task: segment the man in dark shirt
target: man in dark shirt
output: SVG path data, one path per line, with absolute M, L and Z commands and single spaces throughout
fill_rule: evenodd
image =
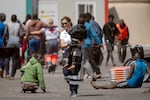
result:
M 114 16 L 113 15 L 109 15 L 109 22 L 104 25 L 103 29 L 105 42 L 106 43 L 107 53 L 106 66 L 108 65 L 109 58 L 111 58 L 113 66 L 115 66 L 115 64 L 112 52 L 114 49 L 114 44 L 115 36 L 120 34 L 119 33 L 119 32 L 117 28 L 115 23 L 113 22 L 114 18 Z

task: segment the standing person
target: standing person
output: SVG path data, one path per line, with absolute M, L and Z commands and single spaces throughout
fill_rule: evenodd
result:
M 116 64 L 115 64 L 113 55 L 114 45 L 115 36 L 119 35 L 119 32 L 117 28 L 115 23 L 113 22 L 114 18 L 114 16 L 113 15 L 109 15 L 108 19 L 109 17 L 109 22 L 104 25 L 103 29 L 105 42 L 106 44 L 107 51 L 106 66 L 108 66 L 108 62 L 110 57 L 113 65 L 114 66 L 116 66 Z
M 94 81 L 91 81 L 91 85 L 96 89 L 106 89 L 121 88 L 127 87 L 132 88 L 137 88 L 141 87 L 143 82 L 144 76 L 146 74 L 146 70 L 148 72 L 150 72 L 148 68 L 146 63 L 145 63 L 143 59 L 141 59 L 141 57 L 139 53 L 140 52 L 135 52 L 134 59 L 135 59 L 135 63 L 132 64 L 131 67 L 128 78 L 127 80 L 122 82 L 116 83 L 111 83 L 113 84 L 106 86 L 108 85 L 102 86 L 100 86 L 96 85 Z
M 49 27 L 47 24 L 41 21 L 39 20 L 41 19 L 39 19 L 37 14 L 33 14 L 32 18 L 27 27 L 26 36 L 26 38 L 28 42 L 27 42 L 29 45 L 29 54 L 33 54 L 31 53 L 36 52 L 42 54 L 42 53 L 41 49 L 43 45 L 42 44 L 43 35 L 41 33 L 39 34 L 32 33 L 32 32 L 41 30 L 43 27 Z
M 39 85 L 43 91 L 44 92 L 46 92 L 46 88 L 44 79 L 42 66 L 40 62 L 41 56 L 39 54 L 35 53 L 33 53 L 32 56 L 27 64 L 21 68 L 22 75 L 20 81 L 21 81 L 22 91 L 24 91 L 24 93 L 27 91 L 31 91 L 32 93 L 36 93 L 37 88 L 38 90 Z
M 99 45 L 92 39 L 92 43 L 93 41 L 91 49 L 92 50 L 91 54 L 92 52 L 92 56 L 90 57 L 92 57 L 91 61 L 90 61 L 94 72 L 96 73 L 96 77 L 98 78 L 99 77 L 100 78 L 101 77 L 101 73 L 100 66 L 102 64 L 103 58 L 103 54 Z M 99 24 L 94 20 L 94 16 L 93 16 L 89 13 L 87 13 L 85 14 L 89 22 L 97 34 L 102 43 L 103 43 L 102 36 L 103 38 L 103 33 L 101 28 Z
M 122 18 L 118 24 L 116 24 L 116 25 L 120 33 L 121 34 L 117 37 L 118 43 L 118 54 L 120 62 L 124 62 L 124 61 L 126 57 L 126 45 L 128 44 L 129 36 L 129 32 L 128 27 Z
M 14 75 L 15 76 L 18 65 L 20 62 L 19 51 L 20 45 L 20 41 L 19 43 L 20 39 L 20 32 L 21 30 L 20 25 L 17 21 L 17 17 L 15 14 L 11 16 L 11 21 L 12 22 L 8 23 L 8 29 L 9 37 L 8 42 L 6 46 L 6 48 L 12 49 L 10 48 L 15 49 L 12 53 L 13 53 L 11 59 L 12 57 L 12 64 L 11 73 L 9 76 L 9 68 L 10 70 L 9 65 L 10 57 L 6 58 L 5 59 L 5 65 L 6 73 L 5 73 L 7 78 L 12 79 L 14 79 Z
M 92 40 L 94 40 L 100 47 L 102 44 L 102 42 L 98 36 L 93 28 L 89 22 L 89 20 L 86 15 L 87 14 L 80 14 L 79 18 L 83 18 L 84 20 L 84 25 L 86 28 L 87 32 L 87 36 L 85 40 L 83 45 L 82 46 L 82 51 L 83 57 L 82 64 L 83 64 L 81 68 L 80 75 L 82 81 L 84 76 L 86 71 L 87 71 L 88 75 L 92 77 L 95 77 L 92 67 L 93 66 L 91 62 L 93 59 L 92 55 L 93 56 L 92 52 L 93 52 L 91 48 L 92 46 Z
M 26 50 L 28 50 L 27 46 L 28 48 L 28 44 L 25 42 L 27 42 L 26 39 L 26 35 L 24 33 L 21 38 L 22 38 L 21 44 L 22 46 L 22 50 L 21 61 L 22 65 L 24 63 L 26 63 L 25 54 Z M 26 32 L 28 24 L 31 20 L 31 15 L 29 14 L 27 14 L 24 22 L 23 23 L 24 28 L 25 32 Z
M 4 22 L 6 19 L 6 15 L 4 13 L 0 13 L 0 48 L 3 48 L 4 46 L 5 41 L 4 43 L 4 41 L 7 27 L 4 23 Z M 4 58 L 0 56 L 0 77 L 3 78 L 4 66 Z
M 46 53 L 45 57 L 47 57 L 51 59 L 47 62 L 46 60 L 46 66 L 48 66 L 48 71 L 49 73 L 53 72 L 54 74 L 57 63 L 57 61 L 59 46 L 59 40 L 58 42 L 59 38 L 59 30 L 58 26 L 54 25 L 54 23 L 52 19 L 49 19 L 48 22 L 49 25 L 53 27 L 42 28 L 40 31 L 32 32 L 33 33 L 44 33 L 45 38 L 46 42 Z
M 72 23 L 71 18 L 67 17 L 69 16 L 64 16 L 61 20 L 61 25 L 64 30 L 60 33 L 60 47 L 62 50 L 63 57 L 62 58 L 62 66 L 64 62 L 63 58 L 65 57 L 64 53 L 69 46 L 69 45 L 71 42 L 71 37 L 69 33 L 67 33 L 71 30 L 72 26 Z
M 57 65 L 57 61 L 59 46 L 59 40 L 58 42 L 59 38 L 59 30 L 58 26 L 54 26 L 54 21 L 51 19 L 49 19 L 48 23 L 52 26 L 54 27 L 46 28 L 41 29 L 43 30 L 45 34 L 46 46 L 46 54 L 50 54 L 50 59 L 51 57 L 50 61 L 51 60 L 50 62 L 46 62 L 48 63 L 48 72 L 51 73 L 51 72 L 54 73 Z
M 72 42 L 69 47 L 65 52 L 65 58 L 66 62 L 63 69 L 65 77 L 66 80 L 69 85 L 70 91 L 71 92 L 70 96 L 72 97 L 76 97 L 78 93 L 78 83 L 79 79 L 78 78 L 78 74 L 80 70 L 82 59 L 81 45 L 84 43 L 84 39 L 86 38 L 86 30 L 84 26 L 85 25 L 79 24 L 75 26 L 74 26 L 69 33 L 70 33 L 72 40 Z

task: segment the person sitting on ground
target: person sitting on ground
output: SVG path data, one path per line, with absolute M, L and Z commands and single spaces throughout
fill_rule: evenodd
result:
M 132 64 L 131 67 L 129 75 L 127 80 L 122 82 L 116 83 L 112 83 L 111 85 L 107 86 L 100 86 L 96 85 L 94 81 L 96 81 L 96 79 L 93 79 L 91 82 L 92 87 L 96 89 L 108 89 L 119 88 L 123 88 L 127 87 L 132 88 L 137 88 L 141 87 L 143 82 L 144 76 L 146 73 L 147 70 L 148 74 L 150 72 L 148 68 L 146 62 L 145 64 L 144 60 L 142 60 L 139 53 L 137 51 L 134 56 L 135 61 L 136 62 Z
M 36 93 L 37 88 L 38 90 L 39 85 L 43 91 L 44 92 L 46 92 L 45 82 L 44 80 L 42 67 L 40 62 L 41 56 L 39 54 L 35 53 L 34 53 L 27 64 L 21 68 L 22 76 L 21 74 L 21 79 L 20 79 L 22 87 L 22 91 L 25 93 L 27 91 L 31 91 L 32 93 Z

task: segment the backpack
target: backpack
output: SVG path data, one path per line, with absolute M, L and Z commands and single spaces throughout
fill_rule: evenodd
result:
M 91 24 L 93 27 L 95 31 L 100 39 L 101 41 L 103 37 L 103 31 L 100 26 L 97 22 L 93 21 Z
M 96 26 L 97 24 L 96 32 L 100 39 L 102 40 L 103 36 L 103 31 L 98 23 L 95 23 Z

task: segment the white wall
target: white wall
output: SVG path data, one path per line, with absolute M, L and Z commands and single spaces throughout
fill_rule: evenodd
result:
M 78 16 L 76 14 L 76 3 L 79 2 L 94 2 L 96 5 L 96 15 L 95 17 L 97 22 L 102 26 L 103 26 L 104 22 L 104 1 L 106 0 L 39 0 L 40 3 L 45 3 L 46 1 L 48 5 L 48 3 L 55 4 L 58 6 L 58 13 L 57 15 L 58 21 L 57 21 L 60 26 L 60 21 L 62 17 L 66 16 L 70 17 L 73 23 L 73 24 L 77 22 L 77 18 Z
M 2 12 L 6 14 L 7 20 L 6 19 L 7 22 L 10 21 L 10 18 L 12 14 L 16 14 L 19 20 L 22 22 L 24 21 L 26 14 L 26 0 L 0 0 L 0 13 L 2 13 Z

